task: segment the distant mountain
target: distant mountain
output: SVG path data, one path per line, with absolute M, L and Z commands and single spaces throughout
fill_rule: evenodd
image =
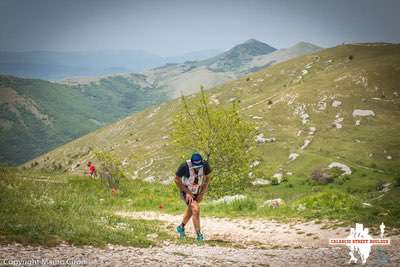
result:
M 207 59 L 215 56 L 221 53 L 221 51 L 219 50 L 214 49 L 210 49 L 208 50 L 202 50 L 186 53 L 182 55 L 171 57 L 165 57 L 165 61 L 169 63 L 183 63 L 187 61 L 197 61 Z
M 312 44 L 302 42 L 297 44 L 290 48 L 278 50 L 264 43 L 251 38 L 250 40 L 240 44 L 225 52 L 206 60 L 189 62 L 181 64 L 170 64 L 143 72 L 149 81 L 157 87 L 163 87 L 170 91 L 171 97 L 177 97 L 182 93 L 187 94 L 196 93 L 202 84 L 206 89 L 240 77 L 249 73 L 292 58 L 314 52 L 319 51 L 321 48 Z
M 167 94 L 160 89 L 156 89 L 147 83 L 144 76 L 135 74 L 121 76 L 112 76 L 83 84 L 68 85 L 33 79 L 24 79 L 11 76 L 0 76 L 0 162 L 12 164 L 21 163 L 60 145 L 79 137 L 100 127 L 124 117 L 133 112 L 141 111 L 147 106 L 161 103 L 167 99 Z
M 204 61 L 203 64 L 207 65 L 210 70 L 223 72 L 230 71 L 235 71 L 241 67 L 241 66 L 249 61 L 256 56 L 266 55 L 277 50 L 274 48 L 264 43 L 254 39 L 250 39 L 250 40 L 238 45 L 227 51 L 210 59 Z
M 206 50 L 189 53 L 174 57 L 163 57 L 139 50 L 107 50 L 103 51 L 92 51 L 64 52 L 42 51 L 18 52 L 0 52 L 0 74 L 11 75 L 28 78 L 34 78 L 50 80 L 58 80 L 76 76 L 89 76 L 108 75 L 125 72 L 142 72 L 143 70 L 152 68 L 163 65 L 167 63 L 182 63 L 186 61 L 201 60 L 211 57 L 219 53 L 217 50 Z
M 24 79 L 8 76 L 0 76 L 0 150 L 4 153 L 0 154 L 0 162 L 19 163 L 26 161 L 55 147 L 96 129 L 101 126 L 113 122 L 126 116 L 133 112 L 138 112 L 151 105 L 157 104 L 178 96 L 182 93 L 187 95 L 198 91 L 201 84 L 207 89 L 242 76 L 248 73 L 299 55 L 319 50 L 319 47 L 304 43 L 285 50 L 277 50 L 259 41 L 252 39 L 225 52 L 205 60 L 168 64 L 146 71 L 142 74 L 127 73 L 89 77 L 75 77 L 56 82 L 51 82 L 34 79 Z M 107 53 L 98 55 L 99 59 L 91 58 L 86 63 L 84 53 L 81 59 L 65 59 L 63 64 L 72 64 L 81 60 L 81 64 L 90 69 L 94 64 L 104 69 L 107 65 L 104 59 L 106 54 L 110 57 L 110 63 L 112 55 Z M 113 62 L 117 65 L 124 63 L 123 54 L 116 53 Z M 63 61 L 46 54 L 47 63 Z M 120 72 L 125 70 L 124 67 L 111 67 L 110 71 Z M 32 62 L 44 56 L 42 55 L 32 59 Z
M 29 78 L 35 78 L 51 80 L 56 80 L 74 76 L 92 76 L 110 74 L 123 71 L 139 72 L 145 69 L 155 67 L 165 63 L 165 60 L 161 57 L 144 51 L 134 50 L 121 50 L 121 51 L 67 52 L 38 51 L 26 52 L 0 52 L 0 73 Z

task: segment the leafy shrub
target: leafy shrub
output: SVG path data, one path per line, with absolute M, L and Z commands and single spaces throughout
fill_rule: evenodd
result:
M 311 175 L 311 179 L 321 184 L 327 184 L 333 182 L 333 179 L 330 174 L 329 174 L 325 172 L 325 168 L 322 166 L 319 167 L 313 171 Z
M 201 89 L 201 95 L 189 102 L 182 96 L 183 107 L 177 114 L 174 123 L 174 128 L 171 135 L 173 142 L 174 152 L 179 154 L 183 160 L 190 154 L 196 151 L 202 153 L 214 169 L 212 182 L 210 186 L 210 193 L 215 196 L 225 195 L 231 193 L 239 193 L 250 184 L 250 180 L 248 178 L 249 166 L 254 157 L 250 151 L 254 144 L 255 132 L 253 123 L 244 120 L 239 113 L 240 108 L 236 101 L 229 107 L 225 107 L 221 105 L 209 106 L 208 98 L 202 87 Z
M 376 190 L 379 191 L 383 190 L 384 188 L 384 186 L 385 182 L 381 180 L 378 180 L 376 183 Z
M 396 186 L 400 186 L 400 175 L 399 175 L 397 176 L 396 176 L 395 180 L 395 184 Z
M 121 161 L 115 157 L 112 153 L 108 152 L 100 151 L 96 151 L 98 152 L 95 152 L 96 157 L 100 162 L 101 160 L 101 169 L 99 172 L 100 177 L 106 182 L 107 182 L 108 187 L 112 188 L 116 188 L 119 186 L 121 178 L 125 177 L 124 173 L 122 169 Z
M 275 177 L 274 176 L 271 180 L 271 185 L 279 185 L 279 180 Z

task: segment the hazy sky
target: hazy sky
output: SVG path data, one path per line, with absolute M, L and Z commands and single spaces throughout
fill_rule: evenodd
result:
M 258 39 L 278 48 L 288 47 L 299 41 L 307 41 L 326 47 L 332 46 L 344 42 L 364 42 L 373 41 L 400 42 L 400 0 L 279 0 L 273 1 L 263 0 L 199 0 L 195 1 L 187 0 L 103 0 L 0 0 L 0 50 L 92 50 L 115 49 L 141 49 L 164 56 L 178 55 L 187 52 L 205 49 L 225 50 L 250 38 Z

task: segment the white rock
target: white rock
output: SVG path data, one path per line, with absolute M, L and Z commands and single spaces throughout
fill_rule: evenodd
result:
M 263 119 L 263 117 L 258 116 L 254 116 L 251 118 L 256 119 Z
M 154 176 L 149 176 L 145 178 L 142 180 L 146 182 L 152 183 L 156 181 L 156 177 Z
M 363 204 L 362 202 L 362 206 L 365 207 L 371 207 L 373 206 L 369 203 L 364 202 Z
M 291 172 L 287 172 L 286 175 L 288 176 L 292 176 L 294 174 Z
M 342 105 L 342 102 L 338 100 L 334 100 L 332 103 L 332 107 L 338 107 Z
M 319 101 L 321 102 L 318 102 L 317 107 L 319 111 L 321 111 L 326 110 L 327 106 L 327 103 L 323 101 Z
M 388 155 L 386 158 L 389 160 L 393 159 L 392 158 L 392 156 Z
M 173 176 L 169 176 L 169 177 L 159 182 L 162 184 L 167 185 L 168 185 L 173 183 L 175 179 L 175 177 Z
M 351 175 L 352 173 L 351 168 L 344 164 L 336 162 L 331 162 L 333 163 L 330 163 L 328 167 L 329 169 L 334 168 L 338 168 L 342 170 L 343 171 L 342 175 Z
M 271 181 L 269 180 L 264 179 L 260 178 L 255 179 L 252 183 L 254 185 L 267 185 L 271 184 Z
M 236 195 L 231 195 L 233 196 L 228 195 L 221 198 L 217 200 L 212 201 L 212 203 L 216 204 L 220 204 L 222 203 L 227 204 L 232 202 L 246 199 L 246 197 L 247 196 L 238 194 Z
M 308 72 L 307 70 L 306 70 L 302 70 L 302 74 L 303 76 L 309 73 Z
M 276 141 L 276 138 L 274 137 L 270 137 L 272 138 L 267 138 L 266 141 L 270 143 L 272 143 Z
M 342 75 L 344 76 L 341 76 L 335 79 L 334 82 L 338 82 L 342 80 L 347 78 L 347 75 Z
M 355 125 L 358 126 L 360 125 L 361 121 L 362 120 L 356 120 Z
M 285 204 L 285 201 L 280 198 L 276 198 L 278 199 L 274 199 L 266 200 L 263 204 L 263 206 L 274 208 L 277 208 Z
M 309 133 L 310 135 L 314 135 L 314 134 L 316 131 L 316 127 L 309 127 Z
M 125 160 L 121 161 L 121 164 L 123 167 L 129 165 L 128 159 L 123 159 Z
M 343 117 L 340 117 L 340 114 L 337 114 L 336 116 L 336 120 L 335 118 L 334 124 L 337 129 L 341 129 L 343 127 L 342 123 L 344 119 Z
M 296 153 L 291 153 L 288 158 L 288 159 L 292 161 L 296 160 L 296 158 L 300 155 Z
M 255 141 L 258 143 L 266 143 L 264 142 L 268 139 L 265 138 L 263 133 L 260 134 L 255 137 Z
M 156 233 L 150 233 L 152 234 L 147 234 L 146 238 L 147 236 L 147 239 L 153 240 L 157 238 L 158 236 L 158 234 Z
M 364 110 L 357 109 L 353 110 L 352 116 L 354 117 L 359 116 L 375 116 L 375 115 L 374 111 L 370 110 Z
M 277 173 L 275 173 L 272 177 L 277 179 L 278 184 L 280 184 L 282 181 L 283 177 L 283 173 L 279 172 Z
M 162 135 L 162 140 L 170 139 L 169 138 L 169 136 L 165 135 L 163 137 Z
M 304 143 L 301 148 L 301 150 L 303 150 L 308 147 L 308 146 L 311 142 L 311 140 L 307 139 L 304 141 Z
M 257 160 L 253 161 L 250 165 L 250 168 L 253 168 L 259 165 L 261 162 Z
M 306 69 L 310 69 L 311 68 L 313 63 L 309 63 L 307 64 L 306 64 L 304 68 Z
M 216 95 L 212 95 L 210 98 L 210 102 L 217 105 L 220 104 L 219 100 L 218 100 Z
M 299 204 L 297 208 L 297 211 L 301 212 L 302 211 L 306 210 L 306 206 L 303 204 Z
M 250 178 L 253 176 L 253 172 L 249 172 L 248 174 L 248 178 L 249 176 Z

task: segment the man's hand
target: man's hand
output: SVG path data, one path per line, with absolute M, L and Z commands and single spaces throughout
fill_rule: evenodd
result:
M 203 197 L 203 195 L 205 194 L 201 193 L 196 197 L 196 201 L 199 203 L 202 201 Z
M 186 193 L 186 202 L 190 204 L 193 200 L 193 197 L 191 193 Z

